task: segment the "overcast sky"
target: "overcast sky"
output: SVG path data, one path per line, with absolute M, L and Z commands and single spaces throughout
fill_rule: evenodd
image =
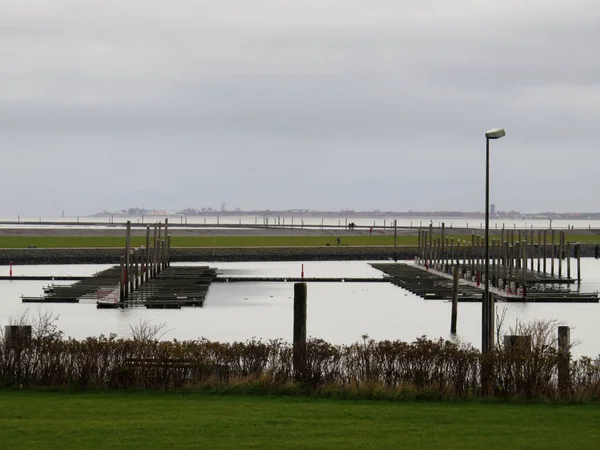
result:
M 0 216 L 83 214 L 135 206 L 149 208 L 221 207 L 251 209 L 484 210 L 485 130 L 504 126 L 507 136 L 491 145 L 491 196 L 498 210 L 545 211 L 600 211 L 600 162 L 597 154 L 600 126 L 600 2 L 596 0 L 329 0 L 189 0 L 150 1 L 134 0 L 1 0 L 0 5 Z

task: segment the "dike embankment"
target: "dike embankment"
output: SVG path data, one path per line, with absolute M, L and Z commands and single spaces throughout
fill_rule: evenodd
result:
M 396 253 L 399 259 L 413 259 L 416 255 L 417 247 L 399 247 L 396 252 L 390 247 L 325 247 L 254 247 L 232 248 L 171 248 L 171 262 L 244 262 L 267 261 L 333 261 L 356 260 L 386 260 L 393 259 Z M 30 249 L 0 249 L 0 265 L 7 265 L 11 262 L 15 265 L 60 264 L 118 264 L 123 250 L 115 248 L 88 248 L 84 249 L 68 248 L 47 249 L 37 248 Z
M 398 260 L 414 259 L 417 253 L 417 248 L 413 246 L 398 247 L 396 251 L 391 247 L 332 247 L 260 247 L 226 248 L 171 248 L 171 262 L 244 262 L 267 261 L 334 261 L 357 260 L 393 260 L 396 253 Z M 0 265 L 7 265 L 11 262 L 15 265 L 58 264 L 118 264 L 123 250 L 116 248 L 87 248 L 83 249 L 71 248 L 43 249 L 39 247 L 30 249 L 0 249 Z M 581 257 L 595 257 L 596 245 L 587 245 L 581 244 Z

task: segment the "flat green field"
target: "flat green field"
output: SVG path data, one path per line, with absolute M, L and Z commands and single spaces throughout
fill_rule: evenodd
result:
M 291 247 L 332 246 L 337 246 L 335 234 L 328 236 L 199 236 L 171 237 L 171 247 L 268 247 L 272 246 Z M 39 248 L 80 248 L 125 247 L 125 237 L 81 236 L 0 236 L 0 248 L 26 248 L 33 245 Z M 387 235 L 358 235 L 352 236 L 340 235 L 342 246 L 393 246 L 394 242 L 393 236 Z M 567 241 L 576 242 L 600 242 L 600 237 L 593 235 L 567 235 Z M 417 246 L 418 236 L 398 236 L 397 244 L 401 246 Z M 145 244 L 145 237 L 134 237 L 131 244 L 137 247 Z M 470 242 L 472 236 L 448 236 Z
M 600 405 L 576 405 L 566 406 L 465 403 L 402 403 L 275 397 L 224 396 L 195 393 L 182 394 L 166 393 L 81 393 L 0 391 L 0 440 L 3 448 L 83 449 L 88 448 L 339 448 L 476 449 L 591 449 L 600 447 Z

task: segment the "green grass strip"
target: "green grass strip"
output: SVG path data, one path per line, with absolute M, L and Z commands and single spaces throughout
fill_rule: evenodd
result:
M 172 247 L 269 247 L 276 246 L 290 247 L 337 246 L 336 235 L 326 236 L 175 236 L 171 238 Z M 33 245 L 39 248 L 125 247 L 125 237 L 99 236 L 0 236 L 0 248 L 27 248 Z M 341 246 L 393 246 L 394 242 L 393 235 L 355 235 L 351 236 L 340 234 Z M 587 243 L 596 243 L 600 241 L 600 237 L 593 235 L 567 235 L 567 241 Z M 417 236 L 397 236 L 397 244 L 401 246 L 411 245 L 416 246 L 418 242 Z M 145 237 L 134 237 L 131 244 L 136 247 L 145 245 Z M 463 241 L 471 242 L 471 235 L 448 236 Z
M 22 391 L 0 391 L 0 440 L 3 448 L 85 449 L 94 448 L 299 448 L 398 448 L 421 449 L 441 448 L 450 449 L 557 449 L 598 448 L 600 444 L 600 404 L 553 406 L 542 404 L 490 404 L 475 402 L 450 402 L 430 403 L 338 400 L 309 398 L 228 396 L 193 393 L 77 393 Z

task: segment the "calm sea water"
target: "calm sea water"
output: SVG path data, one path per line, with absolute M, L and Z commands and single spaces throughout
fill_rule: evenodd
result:
M 69 336 L 77 338 L 113 333 L 123 337 L 131 336 L 130 326 L 144 320 L 166 325 L 164 339 L 194 339 L 202 337 L 220 341 L 242 341 L 252 338 L 292 340 L 293 283 L 220 283 L 211 285 L 204 308 L 186 308 L 179 310 L 149 310 L 142 308 L 98 310 L 94 303 L 38 305 L 21 303 L 20 296 L 39 296 L 47 282 L 0 281 L 0 323 L 8 324 L 11 319 L 27 311 L 30 316 L 49 311 L 58 316 L 58 326 Z M 400 339 L 410 341 L 422 335 L 450 339 L 450 302 L 436 300 L 425 300 L 388 283 L 308 283 L 308 335 L 339 344 L 357 342 L 364 333 L 375 339 Z M 498 311 L 506 309 L 505 328 L 536 319 L 555 319 L 572 327 L 572 339 L 580 342 L 573 351 L 577 355 L 594 356 L 600 354 L 597 323 L 600 312 L 600 304 L 510 304 L 498 303 Z M 238 276 L 266 276 L 283 277 L 300 276 L 301 262 L 261 262 L 257 263 L 203 263 L 217 267 L 221 273 Z M 305 275 L 324 277 L 382 277 L 382 273 L 374 269 L 365 261 L 346 262 L 305 262 Z M 480 346 L 481 305 L 474 303 L 459 303 L 458 339 Z M 47 265 L 14 267 L 13 275 L 89 275 L 109 265 Z M 580 289 L 586 292 L 600 290 L 600 261 L 585 257 L 582 261 L 583 280 Z M 0 273 L 8 274 L 7 266 L 0 266 Z

